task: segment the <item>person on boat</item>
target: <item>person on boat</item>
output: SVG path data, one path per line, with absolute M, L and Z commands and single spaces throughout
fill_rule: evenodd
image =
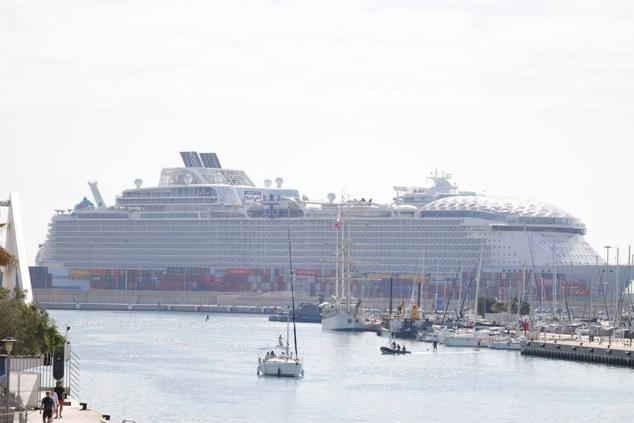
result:
M 396 351 L 399 352 L 400 352 L 401 348 L 400 344 L 396 344 Z
M 271 351 L 270 354 L 270 358 L 275 358 L 275 354 L 274 351 Z
M 401 349 L 401 352 L 405 353 L 406 351 L 406 347 L 404 343 Z
M 391 345 L 393 349 L 395 349 L 397 344 L 396 343 L 394 340 Z

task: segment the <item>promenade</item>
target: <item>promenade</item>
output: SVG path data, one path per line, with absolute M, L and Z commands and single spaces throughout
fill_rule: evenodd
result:
M 86 410 L 82 410 L 78 402 L 73 399 L 70 402 L 74 405 L 69 406 L 65 406 L 62 413 L 63 419 L 54 419 L 54 421 L 69 423 L 90 423 L 105 422 L 106 420 L 102 417 L 102 413 L 92 409 L 88 408 Z
M 53 422 L 78 423 L 100 423 L 108 421 L 104 418 L 102 413 L 88 407 L 86 410 L 82 410 L 79 401 L 73 398 L 68 398 L 65 400 L 73 405 L 63 407 L 62 418 L 58 419 L 53 418 Z M 42 422 L 42 415 L 39 410 L 28 413 L 28 422 Z M 42 397 L 45 395 L 42 392 Z

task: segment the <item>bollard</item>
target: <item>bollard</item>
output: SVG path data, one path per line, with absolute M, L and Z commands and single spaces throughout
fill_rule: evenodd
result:
M 87 403 L 83 402 L 85 403 L 80 403 L 81 409 L 81 411 L 83 411 L 87 410 Z
M 110 420 L 110 415 L 107 415 L 105 414 L 101 416 L 103 417 L 103 418 L 108 421 Z

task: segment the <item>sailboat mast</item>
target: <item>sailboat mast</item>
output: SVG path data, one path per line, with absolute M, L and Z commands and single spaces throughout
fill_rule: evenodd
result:
M 296 326 L 295 305 L 294 298 L 294 275 L 292 263 L 292 251 L 291 247 L 290 226 L 287 233 L 288 237 L 289 265 L 289 270 L 291 290 L 292 310 L 293 330 L 295 355 L 299 359 L 298 354 L 297 337 Z M 288 332 L 287 334 L 287 351 L 288 349 Z
M 335 260 L 336 269 L 335 274 L 335 298 L 337 302 L 341 296 L 339 292 L 340 288 L 341 258 L 341 248 L 340 244 L 341 230 L 341 206 L 339 206 L 338 209 L 335 227 L 336 238 L 335 251 L 336 255 Z
M 481 252 L 477 271 L 476 284 L 474 307 L 474 326 L 477 321 L 478 313 L 478 303 L 479 287 L 481 274 L 482 260 L 483 259 L 484 243 L 481 248 Z
M 522 308 L 525 300 L 525 296 L 526 274 L 526 266 L 524 263 L 522 269 L 522 274 L 521 289 L 519 293 L 518 292 L 517 310 L 518 320 L 521 320 L 521 315 L 522 317 L 521 310 Z
M 553 274 L 552 281 L 552 315 L 554 319 L 555 315 L 558 308 L 557 299 L 557 276 L 556 253 L 556 249 L 554 244 L 552 248 L 553 252 L 553 271 L 552 276 Z
M 425 268 L 425 253 L 424 251 L 421 273 L 421 283 L 419 288 L 419 292 L 422 292 L 424 295 L 424 288 Z M 421 317 L 424 316 L 423 305 L 423 300 L 421 296 L 419 294 L 420 307 Z

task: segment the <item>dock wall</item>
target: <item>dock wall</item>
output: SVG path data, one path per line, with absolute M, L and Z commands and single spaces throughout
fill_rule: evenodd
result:
M 569 342 L 565 343 L 536 341 L 527 341 L 522 342 L 521 351 L 521 355 L 544 357 L 549 358 L 598 363 L 630 367 L 634 367 L 634 359 L 631 348 L 622 348 L 618 347 L 589 345 L 583 342 L 573 343 Z

